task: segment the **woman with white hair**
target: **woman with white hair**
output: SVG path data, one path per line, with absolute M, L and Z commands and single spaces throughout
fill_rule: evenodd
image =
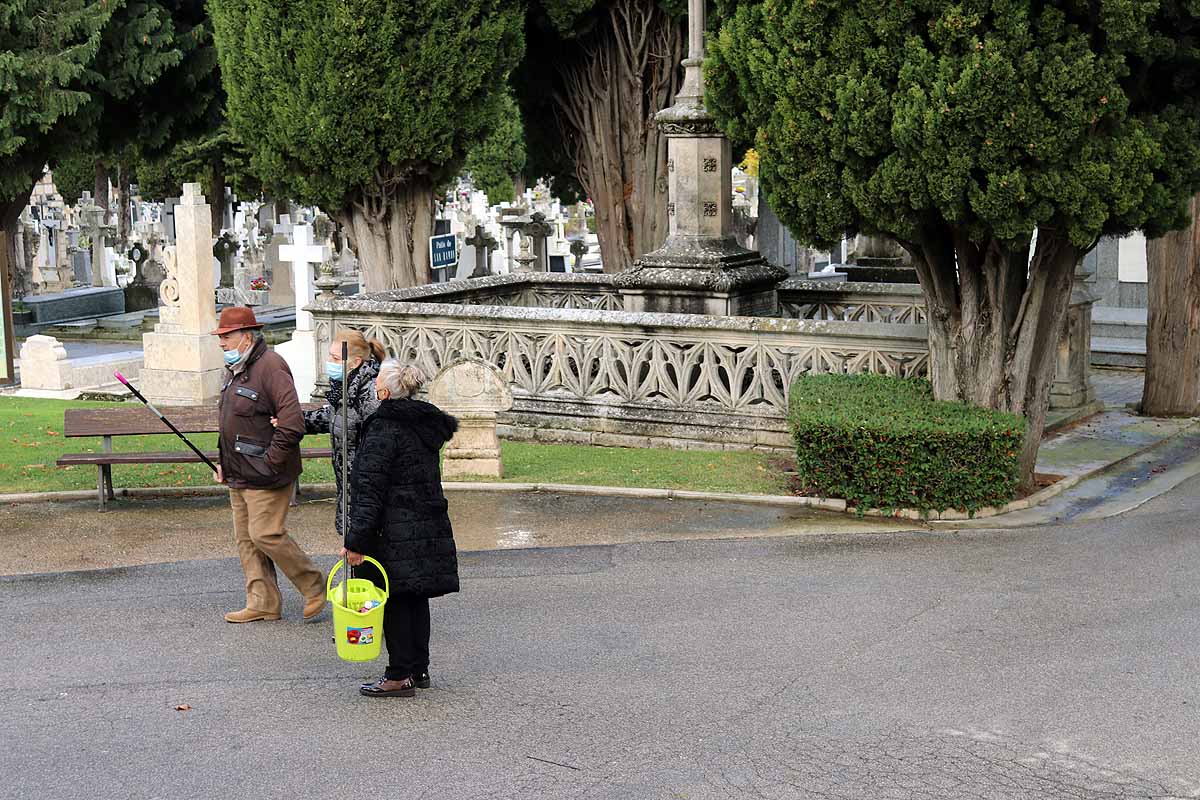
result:
M 351 475 L 353 500 L 342 554 L 351 566 L 361 565 L 366 554 L 382 562 L 390 580 L 390 594 L 384 610 L 384 636 L 390 662 L 381 681 L 360 687 L 362 695 L 413 697 L 417 688 L 429 688 L 430 598 L 458 591 L 459 582 L 455 544 L 441 482 L 439 452 L 457 429 L 457 420 L 431 404 L 413 398 L 425 380 L 419 368 L 389 359 L 381 365 L 376 381 L 376 394 L 381 402 L 376 412 L 364 422 Z M 370 564 L 361 574 L 382 586 L 382 578 Z

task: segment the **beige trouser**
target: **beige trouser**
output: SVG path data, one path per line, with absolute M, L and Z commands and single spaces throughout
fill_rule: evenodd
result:
M 246 582 L 246 607 L 252 610 L 272 614 L 281 614 L 282 599 L 277 580 L 275 566 L 279 567 L 306 599 L 322 595 L 324 591 L 324 579 L 322 573 L 287 532 L 286 521 L 293 489 L 291 485 L 278 489 L 261 490 L 245 489 L 229 489 L 234 519 L 236 543 Z

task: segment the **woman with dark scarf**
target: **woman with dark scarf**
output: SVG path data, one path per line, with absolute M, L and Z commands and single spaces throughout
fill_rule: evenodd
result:
M 342 382 L 348 380 L 348 463 L 352 469 L 359 439 L 362 423 L 376 411 L 380 403 L 376 393 L 376 378 L 386 353 L 382 344 L 374 339 L 368 339 L 359 331 L 345 329 L 338 332 L 329 349 L 326 372 L 330 380 L 330 387 L 326 395 L 327 403 L 318 409 L 303 412 L 307 434 L 331 433 L 332 457 L 337 490 L 337 502 L 335 516 L 337 533 L 344 536 L 342 513 L 342 492 L 346 490 L 342 483 L 342 454 L 341 443 L 343 435 Z M 342 342 L 347 342 L 348 353 L 346 363 L 341 362 Z

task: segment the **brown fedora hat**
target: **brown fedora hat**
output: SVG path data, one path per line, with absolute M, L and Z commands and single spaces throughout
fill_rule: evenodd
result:
M 210 333 L 214 335 L 220 335 L 244 329 L 258 329 L 263 327 L 262 323 L 257 322 L 253 310 L 248 307 L 225 307 L 220 314 L 217 328 Z

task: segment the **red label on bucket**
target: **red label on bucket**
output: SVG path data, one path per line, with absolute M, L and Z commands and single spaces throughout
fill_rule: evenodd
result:
M 352 645 L 364 645 L 373 643 L 373 627 L 367 627 L 363 628 L 346 628 L 346 634 L 347 642 Z

